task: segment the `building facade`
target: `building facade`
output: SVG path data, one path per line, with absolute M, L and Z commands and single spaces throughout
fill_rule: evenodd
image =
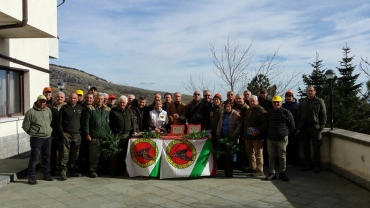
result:
M 38 95 L 42 94 L 43 88 L 49 85 L 49 58 L 58 58 L 57 16 L 57 0 L 0 0 L 0 159 L 17 156 L 30 151 L 29 137 L 21 128 L 25 112 L 32 107 Z

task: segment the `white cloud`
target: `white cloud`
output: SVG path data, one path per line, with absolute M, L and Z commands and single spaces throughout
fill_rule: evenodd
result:
M 352 55 L 356 55 L 355 64 L 359 65 L 360 57 L 370 57 L 368 50 L 370 45 L 369 16 L 366 11 L 370 8 L 369 4 L 362 0 L 346 1 L 276 1 L 168 1 L 119 1 L 107 0 L 97 1 L 79 0 L 66 3 L 58 9 L 58 13 L 60 44 L 60 58 L 52 63 L 78 68 L 101 77 L 115 83 L 125 83 L 136 87 L 151 88 L 157 90 L 186 92 L 181 82 L 188 80 L 190 73 L 194 76 L 204 73 L 207 78 L 221 84 L 221 80 L 213 73 L 213 65 L 209 58 L 209 43 L 215 43 L 217 48 L 221 49 L 228 36 L 243 45 L 248 46 L 253 40 L 254 60 L 253 65 L 259 64 L 260 59 L 279 48 L 279 55 L 288 58 L 284 64 L 287 74 L 296 69 L 310 73 L 311 69 L 309 65 L 315 58 L 315 53 L 319 52 L 325 66 L 334 69 L 342 57 L 341 48 L 347 43 L 352 49 Z

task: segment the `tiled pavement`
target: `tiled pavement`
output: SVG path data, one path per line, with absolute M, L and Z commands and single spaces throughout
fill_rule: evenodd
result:
M 278 179 L 271 181 L 266 181 L 261 178 L 250 178 L 239 172 L 234 173 L 234 178 L 224 178 L 221 171 L 216 177 L 208 178 L 159 180 L 141 177 L 131 178 L 124 176 L 116 178 L 102 177 L 94 179 L 86 177 L 70 178 L 66 181 L 55 180 L 51 182 L 39 180 L 39 185 L 28 185 L 25 177 L 4 187 L 0 188 L 0 207 L 86 207 L 90 208 L 95 207 L 203 207 L 316 207 L 370 207 L 370 192 L 333 173 L 326 171 L 316 174 L 312 172 L 302 172 L 297 168 L 288 168 L 289 182 L 284 182 Z M 42 175 L 37 176 L 41 180 Z

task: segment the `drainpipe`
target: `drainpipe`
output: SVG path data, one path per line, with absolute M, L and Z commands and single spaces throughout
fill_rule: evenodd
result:
M 5 29 L 15 28 L 24 27 L 26 24 L 27 26 L 28 18 L 28 6 L 27 2 L 29 1 L 26 0 L 22 0 L 22 15 L 23 17 L 22 22 L 8 25 L 0 25 L 0 30 Z
M 57 6 L 58 7 L 65 3 L 66 0 L 62 0 L 64 1 Z

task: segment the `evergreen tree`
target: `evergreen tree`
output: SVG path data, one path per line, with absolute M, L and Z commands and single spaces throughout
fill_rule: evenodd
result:
M 277 89 L 276 85 L 272 85 L 271 87 L 270 83 L 269 78 L 262 74 L 259 74 L 255 76 L 247 86 L 247 89 L 251 91 L 252 94 L 257 95 L 258 95 L 261 88 L 266 88 L 269 97 L 273 97 L 276 93 L 276 89 Z
M 361 104 L 359 96 L 359 93 L 361 89 L 362 83 L 356 84 L 357 79 L 360 74 L 353 75 L 356 66 L 353 66 L 351 62 L 352 62 L 355 56 L 349 57 L 350 49 L 347 45 L 342 48 L 344 56 L 340 62 L 340 67 L 336 67 L 339 72 L 339 77 L 335 80 L 336 82 L 333 86 L 333 99 L 334 103 L 333 108 L 333 117 L 335 127 L 350 130 L 354 130 L 360 127 L 356 127 L 357 123 L 361 121 L 362 113 Z
M 349 98 L 357 98 L 357 96 L 361 89 L 362 83 L 358 84 L 356 84 L 357 79 L 360 74 L 352 75 L 354 71 L 356 66 L 353 66 L 351 62 L 353 61 L 354 57 L 354 56 L 350 57 L 348 56 L 350 52 L 350 48 L 346 45 L 347 46 L 342 48 L 344 56 L 340 62 L 340 67 L 336 67 L 338 70 L 341 76 L 337 78 L 336 88 L 338 92 L 341 97 L 346 99 Z
M 319 55 L 320 54 L 316 53 L 316 61 L 310 64 L 313 69 L 312 73 L 309 75 L 304 74 L 302 75 L 303 81 L 306 86 L 312 86 L 314 87 L 316 91 L 316 95 L 321 98 L 326 97 L 325 95 L 324 97 L 324 91 L 327 91 L 327 80 L 324 73 L 326 69 L 321 69 L 325 66 L 322 63 L 323 60 L 319 60 Z M 306 89 L 301 89 L 299 86 L 298 90 L 298 94 L 302 97 L 302 96 L 306 96 Z

